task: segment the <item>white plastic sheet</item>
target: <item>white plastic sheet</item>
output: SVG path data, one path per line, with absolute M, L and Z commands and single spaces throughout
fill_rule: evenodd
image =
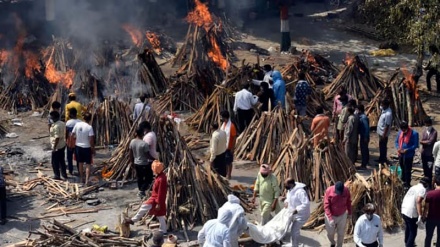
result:
M 281 240 L 285 235 L 288 231 L 293 218 L 292 210 L 283 208 L 275 217 L 266 224 L 264 226 L 248 223 L 250 237 L 256 242 L 262 244 L 267 244 L 275 242 Z

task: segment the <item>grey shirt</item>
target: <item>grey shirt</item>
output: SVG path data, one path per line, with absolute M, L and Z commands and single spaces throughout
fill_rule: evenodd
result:
M 149 158 L 149 147 L 147 143 L 142 140 L 138 139 L 133 139 L 130 143 L 130 149 L 134 157 L 134 164 L 137 165 L 148 165 L 151 161 Z
M 384 134 L 385 129 L 388 125 L 389 128 L 391 128 L 392 120 L 393 120 L 391 108 L 386 108 L 388 109 L 383 110 L 380 116 L 377 127 L 377 134 L 381 136 L 385 135 Z M 390 133 L 390 129 L 389 129 L 387 134 L 387 138 L 388 137 Z
M 357 114 L 353 114 L 348 117 L 348 120 L 344 130 L 344 141 L 347 141 L 348 143 L 352 143 L 356 145 L 357 145 L 358 141 L 358 132 L 359 118 Z

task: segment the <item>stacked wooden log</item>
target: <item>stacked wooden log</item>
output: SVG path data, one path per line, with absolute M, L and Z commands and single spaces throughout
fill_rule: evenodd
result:
M 339 147 L 334 144 L 324 144 L 313 150 L 309 145 L 311 139 L 306 136 L 301 126 L 298 126 L 291 135 L 288 141 L 283 144 L 283 148 L 276 160 L 273 164 L 272 169 L 279 180 L 281 184 L 286 178 L 291 177 L 298 181 L 307 185 L 309 197 L 313 200 L 319 201 L 327 188 L 338 181 L 344 181 L 352 177 L 355 172 L 355 168 L 347 156 Z
M 105 99 L 102 103 L 95 107 L 95 101 L 88 105 L 88 110 L 92 115 L 92 126 L 94 130 L 96 138 L 96 145 L 101 146 L 107 146 L 112 144 L 116 144 L 120 142 L 127 136 L 130 129 L 132 125 L 131 110 L 130 105 L 117 99 Z
M 412 75 L 408 75 L 404 69 L 401 73 L 397 72 L 392 75 L 387 85 L 383 90 L 379 90 L 376 95 L 366 107 L 366 113 L 375 124 L 381 113 L 380 106 L 381 100 L 386 99 L 390 101 L 393 114 L 393 122 L 397 128 L 402 121 L 406 121 L 410 126 L 423 126 L 425 120 L 427 116 L 418 92 L 415 82 L 412 77 Z
M 196 112 L 203 104 L 205 99 L 204 94 L 200 92 L 197 86 L 190 80 L 177 79 L 179 80 L 173 82 L 164 94 L 160 98 L 154 107 L 157 112 L 163 112 L 167 111 L 171 112 L 178 111 L 187 111 Z
M 358 56 L 353 57 L 346 60 L 347 65 L 332 83 L 325 87 L 324 86 L 323 92 L 325 95 L 326 100 L 333 98 L 339 91 L 341 87 L 345 87 L 349 95 L 356 99 L 361 100 L 369 100 L 375 96 L 378 90 L 384 87 L 384 86 L 380 79 L 379 79 L 371 73 L 367 63 L 365 59 Z
M 307 72 L 314 78 L 315 82 L 322 82 L 318 84 L 321 84 L 330 81 L 339 74 L 340 70 L 334 64 L 324 57 L 318 54 L 315 54 L 307 50 L 303 50 L 300 58 L 296 64 L 302 70 Z
M 319 106 L 323 107 L 325 111 L 330 111 L 331 109 L 324 99 L 324 95 L 321 90 L 317 88 L 315 83 L 309 73 L 306 73 L 306 79 L 312 89 L 312 93 L 309 97 L 310 99 L 307 106 L 307 115 L 312 117 L 316 115 L 316 108 Z M 296 86 L 298 81 L 298 75 L 300 71 L 294 62 L 287 66 L 281 70 L 282 75 L 285 80 L 290 81 L 286 85 L 286 89 L 290 96 L 294 96 Z M 293 100 L 287 102 L 290 102 L 292 108 L 294 108 L 294 104 Z M 293 97 L 289 97 L 290 100 Z
M 289 137 L 289 133 L 292 133 L 297 126 L 296 121 L 293 116 L 289 115 L 280 107 L 276 107 L 272 112 L 263 112 L 260 118 L 254 117 L 251 123 L 241 135 L 237 139 L 235 151 L 235 158 L 240 159 L 255 160 L 261 164 L 266 163 L 271 164 L 276 160 L 288 139 Z
M 106 246 L 119 246 L 123 247 L 140 246 L 147 247 L 146 243 L 140 239 L 136 239 L 121 237 L 119 235 L 110 233 L 102 233 L 98 232 L 82 233 L 77 231 L 73 228 L 54 219 L 51 223 L 42 226 L 44 230 L 31 231 L 29 235 L 38 235 L 39 239 L 28 240 L 15 244 L 14 246 L 64 246 L 91 246 L 95 247 Z
M 141 62 L 141 66 L 138 73 L 139 77 L 141 81 L 142 89 L 143 93 L 150 97 L 154 97 L 162 93 L 166 90 L 168 86 L 168 82 L 163 73 L 161 69 L 157 63 L 151 50 L 145 49 L 142 53 L 138 55 Z
M 351 221 L 347 223 L 346 232 L 346 239 L 350 238 L 353 233 L 355 221 L 363 214 L 362 209 L 365 204 L 372 203 L 376 206 L 376 213 L 381 217 L 383 228 L 390 230 L 397 226 L 402 226 L 402 219 L 400 211 L 404 193 L 404 191 L 402 183 L 396 174 L 390 173 L 389 167 L 379 167 L 379 170 L 374 170 L 370 176 L 365 178 L 358 174 L 357 173 L 352 181 L 347 181 L 346 184 L 351 192 L 353 213 Z M 306 229 L 324 229 L 324 208 L 322 202 L 313 213 L 303 228 Z

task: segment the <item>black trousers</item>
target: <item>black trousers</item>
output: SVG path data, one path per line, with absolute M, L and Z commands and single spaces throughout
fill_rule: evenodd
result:
M 378 247 L 379 245 L 377 241 L 376 242 L 369 244 L 361 243 L 366 247 Z M 357 244 L 356 247 L 359 247 Z
M 384 163 L 388 162 L 387 161 L 387 149 L 388 137 L 382 138 L 379 137 L 379 154 L 380 154 L 379 158 L 379 162 Z
M 238 109 L 237 111 L 238 127 L 240 132 L 243 132 L 250 124 L 252 120 L 253 116 L 253 109 L 246 110 Z
M 0 187 L 0 220 L 5 220 L 6 218 L 7 211 L 6 204 L 6 187 Z
M 67 161 L 68 169 L 69 173 L 73 173 L 73 155 L 75 152 L 75 148 L 66 148 L 67 154 Z M 78 172 L 79 172 L 79 164 L 77 160 L 76 163 L 76 164 Z
M 432 186 L 433 168 L 434 157 L 430 156 L 421 155 L 423 169 L 424 175 L 425 177 L 429 178 L 429 188 L 433 187 Z
M 219 174 L 224 177 L 226 177 L 227 173 L 226 160 L 226 152 L 223 153 L 219 155 L 217 155 L 213 162 L 213 167 L 215 171 Z
M 411 218 L 405 215 L 402 215 L 405 223 L 405 235 L 404 237 L 405 247 L 414 247 L 417 234 L 418 227 L 417 222 L 418 218 Z
M 362 158 L 362 162 L 361 163 L 362 167 L 366 167 L 369 163 L 369 150 L 368 146 L 369 144 L 369 140 L 365 138 L 361 138 L 360 141 L 360 150 Z
M 137 181 L 139 191 L 146 191 L 150 186 L 153 180 L 153 173 L 151 168 L 151 163 L 148 165 L 135 165 L 136 169 Z
M 402 180 L 405 187 L 410 187 L 411 185 L 411 176 L 413 161 L 413 157 L 405 157 L 405 154 L 402 154 L 399 158 L 399 163 L 402 170 L 402 174 L 401 179 Z
M 52 166 L 54 175 L 56 178 L 60 178 L 60 174 L 65 178 L 67 178 L 66 168 L 65 157 L 65 147 L 64 147 L 61 149 L 56 150 L 58 151 L 52 152 Z
M 427 74 L 426 79 L 427 87 L 428 91 L 431 91 L 431 79 L 434 75 L 436 78 L 437 92 L 440 93 L 440 72 L 435 69 L 429 69 Z
M 432 240 L 435 228 L 437 230 L 437 234 L 436 247 L 440 247 L 440 221 L 433 220 L 427 219 L 426 224 L 426 228 L 425 247 L 431 247 L 432 245 Z

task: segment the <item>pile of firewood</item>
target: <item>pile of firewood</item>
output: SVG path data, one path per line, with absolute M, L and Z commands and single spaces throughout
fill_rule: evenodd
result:
M 376 124 L 381 113 L 380 106 L 380 101 L 384 99 L 389 99 L 393 114 L 393 123 L 398 127 L 402 121 L 406 121 L 411 126 L 423 126 L 424 121 L 427 116 L 422 104 L 415 81 L 411 75 L 409 75 L 407 71 L 402 70 L 404 76 L 400 77 L 400 73 L 396 72 L 390 79 L 388 84 L 383 90 L 379 90 L 376 95 L 366 107 L 366 113 L 375 125 Z
M 330 111 L 331 109 L 325 101 L 324 96 L 321 90 L 317 88 L 315 83 L 309 73 L 306 73 L 306 79 L 312 89 L 311 95 L 309 96 L 310 100 L 307 105 L 307 115 L 312 117 L 316 115 L 316 108 L 319 106 L 323 107 L 325 111 Z M 293 109 L 294 107 L 294 103 L 292 97 L 294 95 L 296 86 L 298 81 L 298 75 L 300 71 L 294 62 L 287 66 L 281 70 L 284 79 L 288 81 L 286 85 L 286 89 L 289 94 L 288 98 L 288 102 Z
M 272 164 L 276 160 L 288 139 L 289 137 L 289 133 L 292 133 L 297 126 L 297 123 L 293 116 L 289 115 L 280 107 L 276 107 L 272 112 L 263 112 L 260 118 L 254 117 L 251 123 L 241 135 L 237 139 L 235 151 L 235 158 L 240 159 L 255 160 L 261 164 L 266 163 Z
M 338 75 L 340 71 L 338 67 L 337 67 L 331 62 L 329 60 L 318 54 L 314 54 L 307 50 L 303 50 L 299 59 L 296 63 L 297 67 L 306 72 L 310 75 L 317 84 L 323 84 L 331 81 Z
M 127 136 L 130 129 L 132 125 L 131 110 L 130 106 L 128 104 L 117 99 L 105 99 L 102 103 L 95 107 L 95 102 L 90 103 L 88 107 L 88 111 L 92 113 L 92 125 L 96 138 L 95 143 L 99 146 L 107 146 L 112 144 L 116 144 L 123 140 Z
M 167 111 L 171 112 L 176 111 L 187 111 L 196 112 L 203 104 L 205 99 L 203 94 L 199 90 L 197 86 L 190 80 L 185 80 L 179 79 L 172 83 L 164 94 L 160 98 L 154 107 L 156 111 L 161 113 Z
M 384 87 L 383 83 L 376 77 L 371 73 L 367 63 L 366 59 L 355 56 L 354 58 L 350 58 L 346 60 L 346 66 L 343 70 L 332 83 L 325 87 L 324 86 L 323 92 L 325 95 L 326 100 L 330 99 L 337 95 L 341 87 L 345 87 L 349 95 L 356 99 L 361 100 L 369 100 L 375 96 L 378 90 Z
M 140 239 L 134 239 L 121 237 L 117 234 L 96 232 L 84 233 L 79 232 L 73 228 L 54 219 L 51 223 L 42 226 L 44 230 L 31 231 L 28 240 L 23 241 L 14 245 L 15 246 L 30 246 L 34 247 L 41 246 L 91 246 L 95 247 L 108 246 L 119 246 L 123 247 L 140 246 L 147 247 L 147 242 Z M 31 235 L 37 235 L 40 237 L 36 239 L 30 239 Z
M 208 148 L 210 144 L 209 140 L 204 140 L 201 138 L 192 134 L 191 134 L 184 137 L 185 141 L 186 142 L 188 147 L 192 150 L 197 150 L 201 149 Z
M 382 225 L 384 229 L 392 229 L 397 226 L 399 226 L 403 223 L 400 211 L 404 193 L 404 191 L 402 183 L 396 174 L 391 174 L 389 168 L 390 167 L 380 167 L 379 170 L 374 170 L 370 176 L 366 178 L 356 173 L 352 180 L 347 180 L 346 185 L 349 189 L 351 194 L 353 215 L 346 228 L 346 240 L 352 236 L 354 229 L 354 225 L 358 218 L 363 214 L 362 209 L 366 203 L 373 203 L 376 207 L 376 213 L 382 218 Z M 303 228 L 306 229 L 324 229 L 324 208 L 322 202 L 315 210 L 310 217 L 308 221 Z
M 145 49 L 142 53 L 138 55 L 139 58 L 142 63 L 138 74 L 145 94 L 150 97 L 154 97 L 162 93 L 166 90 L 168 86 L 168 82 L 163 73 L 161 69 L 157 63 L 151 50 Z
M 313 150 L 310 145 L 311 139 L 306 136 L 300 125 L 292 133 L 288 141 L 284 143 L 282 151 L 277 155 L 277 159 L 273 164 L 272 169 L 281 183 L 288 177 L 292 177 L 297 181 L 301 182 L 307 185 L 309 197 L 313 200 L 319 201 L 327 188 L 338 181 L 344 181 L 352 177 L 355 172 L 355 168 L 346 155 L 339 147 L 334 144 L 321 145 Z

